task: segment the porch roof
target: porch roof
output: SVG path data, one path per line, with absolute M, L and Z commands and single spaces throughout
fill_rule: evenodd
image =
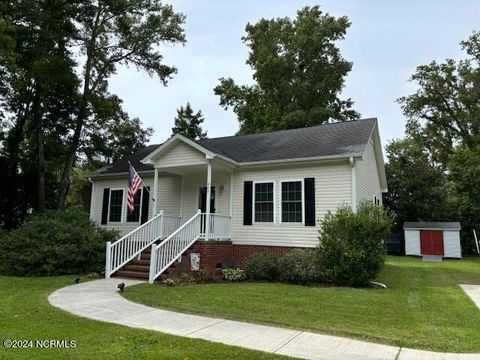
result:
M 128 162 L 129 160 L 138 171 L 153 171 L 153 166 L 147 161 L 165 148 L 173 141 L 182 140 L 196 147 L 203 149 L 205 153 L 213 154 L 239 165 L 246 165 L 254 163 L 264 163 L 292 160 L 331 158 L 339 157 L 362 156 L 366 146 L 374 131 L 377 123 L 377 118 L 370 118 L 361 120 L 327 124 L 311 127 L 239 136 L 231 136 L 193 141 L 182 136 L 176 135 L 162 144 L 151 145 L 133 154 L 129 157 L 115 162 L 92 173 L 92 177 L 114 174 L 124 173 L 128 171 Z

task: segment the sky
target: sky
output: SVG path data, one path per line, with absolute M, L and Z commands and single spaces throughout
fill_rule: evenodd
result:
M 320 5 L 322 10 L 334 16 L 347 16 L 352 23 L 344 40 L 338 43 L 343 56 L 354 64 L 352 70 L 345 79 L 345 86 L 340 98 L 350 98 L 355 102 L 354 109 L 360 112 L 362 118 L 377 117 L 383 146 L 393 139 L 403 137 L 405 120 L 396 98 L 414 93 L 416 85 L 408 81 L 417 66 L 433 61 L 442 62 L 447 58 L 460 59 L 466 57 L 458 42 L 465 39 L 475 30 L 480 30 L 480 1 L 473 0 L 443 1 L 431 1 L 333 0 L 318 2 L 283 0 L 251 0 L 221 1 L 169 0 L 175 10 L 186 15 L 185 29 L 187 41 L 186 45 L 164 46 L 160 47 L 165 63 L 176 67 L 178 72 L 165 88 L 159 80 L 139 72 L 133 67 L 120 69 L 110 82 L 110 89 L 124 100 L 124 109 L 133 117 L 139 117 L 145 126 L 152 127 L 155 131 L 150 143 L 161 143 L 170 137 L 177 108 L 190 102 L 194 110 L 201 110 L 205 118 L 204 127 L 210 138 L 235 134 L 238 129 L 238 122 L 234 113 L 219 106 L 219 98 L 212 92 L 220 77 L 232 77 L 237 84 L 252 84 L 252 70 L 245 63 L 249 50 L 241 41 L 246 23 L 256 23 L 260 18 L 295 17 L 297 10 L 307 5 Z

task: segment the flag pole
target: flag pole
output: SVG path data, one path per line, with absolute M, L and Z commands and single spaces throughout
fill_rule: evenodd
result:
M 149 194 L 151 197 L 153 202 L 157 201 L 156 200 L 152 195 L 150 191 L 146 185 L 145 187 L 145 184 L 142 178 L 142 182 L 144 186 L 143 187 Z M 129 166 L 132 166 L 136 173 L 136 171 L 135 169 L 129 160 L 128 162 Z M 138 176 L 138 173 L 137 174 Z

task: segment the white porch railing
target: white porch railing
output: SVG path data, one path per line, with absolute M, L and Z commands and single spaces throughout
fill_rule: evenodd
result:
M 226 215 L 214 214 L 210 214 L 209 229 L 208 239 L 227 239 L 231 238 L 231 217 Z M 205 235 L 206 227 L 202 226 L 201 234 L 201 238 L 205 238 L 206 234 Z M 202 212 L 202 224 L 206 224 L 206 214 Z
M 149 246 L 156 241 L 166 237 L 181 225 L 181 217 L 164 216 L 162 210 L 160 213 L 128 234 L 113 243 L 107 241 L 106 250 L 106 258 L 105 277 L 108 278 L 114 273 L 136 257 Z
M 201 215 L 200 211 L 158 245 L 153 242 L 152 247 L 150 265 L 149 283 L 151 283 L 167 269 L 196 241 L 200 238 Z

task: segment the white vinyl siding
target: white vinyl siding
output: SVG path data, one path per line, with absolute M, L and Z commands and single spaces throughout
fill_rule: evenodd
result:
M 457 258 L 462 258 L 461 251 L 460 235 L 459 231 L 449 231 L 445 230 L 444 232 L 443 230 L 444 246 L 444 256 L 446 257 Z
M 408 255 L 416 255 L 416 256 L 420 255 L 420 234 L 419 230 L 405 230 L 405 254 Z
M 318 245 L 318 221 L 322 219 L 329 210 L 334 211 L 344 204 L 351 204 L 351 169 L 347 160 L 343 162 L 331 163 L 318 163 L 314 165 L 292 165 L 246 169 L 240 169 L 234 174 L 232 243 L 242 245 L 254 245 L 300 247 L 314 247 Z M 310 177 L 315 178 L 315 205 L 317 226 L 305 226 L 300 223 L 281 223 L 281 213 L 279 204 L 275 205 L 274 223 L 255 223 L 251 225 L 243 225 L 243 201 L 244 181 L 264 182 L 269 181 L 274 183 L 275 198 L 277 202 L 281 199 L 280 181 L 295 181 Z
M 374 201 L 375 197 L 379 200 L 381 206 L 382 202 L 382 196 L 378 170 L 375 155 L 373 144 L 369 140 L 362 159 L 357 159 L 355 165 L 357 197 L 357 205 L 364 200 Z
M 166 153 L 155 160 L 155 166 L 159 168 L 168 167 L 176 167 L 189 165 L 193 165 L 206 164 L 207 162 L 203 153 L 184 143 L 180 142 L 171 146 Z
M 170 215 L 179 216 L 180 212 L 180 200 L 179 196 L 181 187 L 180 177 L 175 176 L 159 177 L 157 201 L 159 210 L 163 209 L 166 214 Z M 125 194 L 127 190 L 127 174 L 122 177 L 106 178 L 94 180 L 94 186 L 95 190 L 92 198 L 90 219 L 100 225 L 101 224 L 103 197 L 103 192 L 105 188 L 116 189 L 123 189 Z M 126 196 L 124 196 L 122 222 L 108 222 L 107 225 L 102 225 L 102 227 L 119 230 L 122 236 L 139 226 L 139 222 L 126 222 Z M 145 185 L 150 187 L 150 191 L 153 191 L 153 176 L 140 175 L 144 181 Z M 149 207 L 149 220 L 153 214 L 153 203 L 150 196 Z

